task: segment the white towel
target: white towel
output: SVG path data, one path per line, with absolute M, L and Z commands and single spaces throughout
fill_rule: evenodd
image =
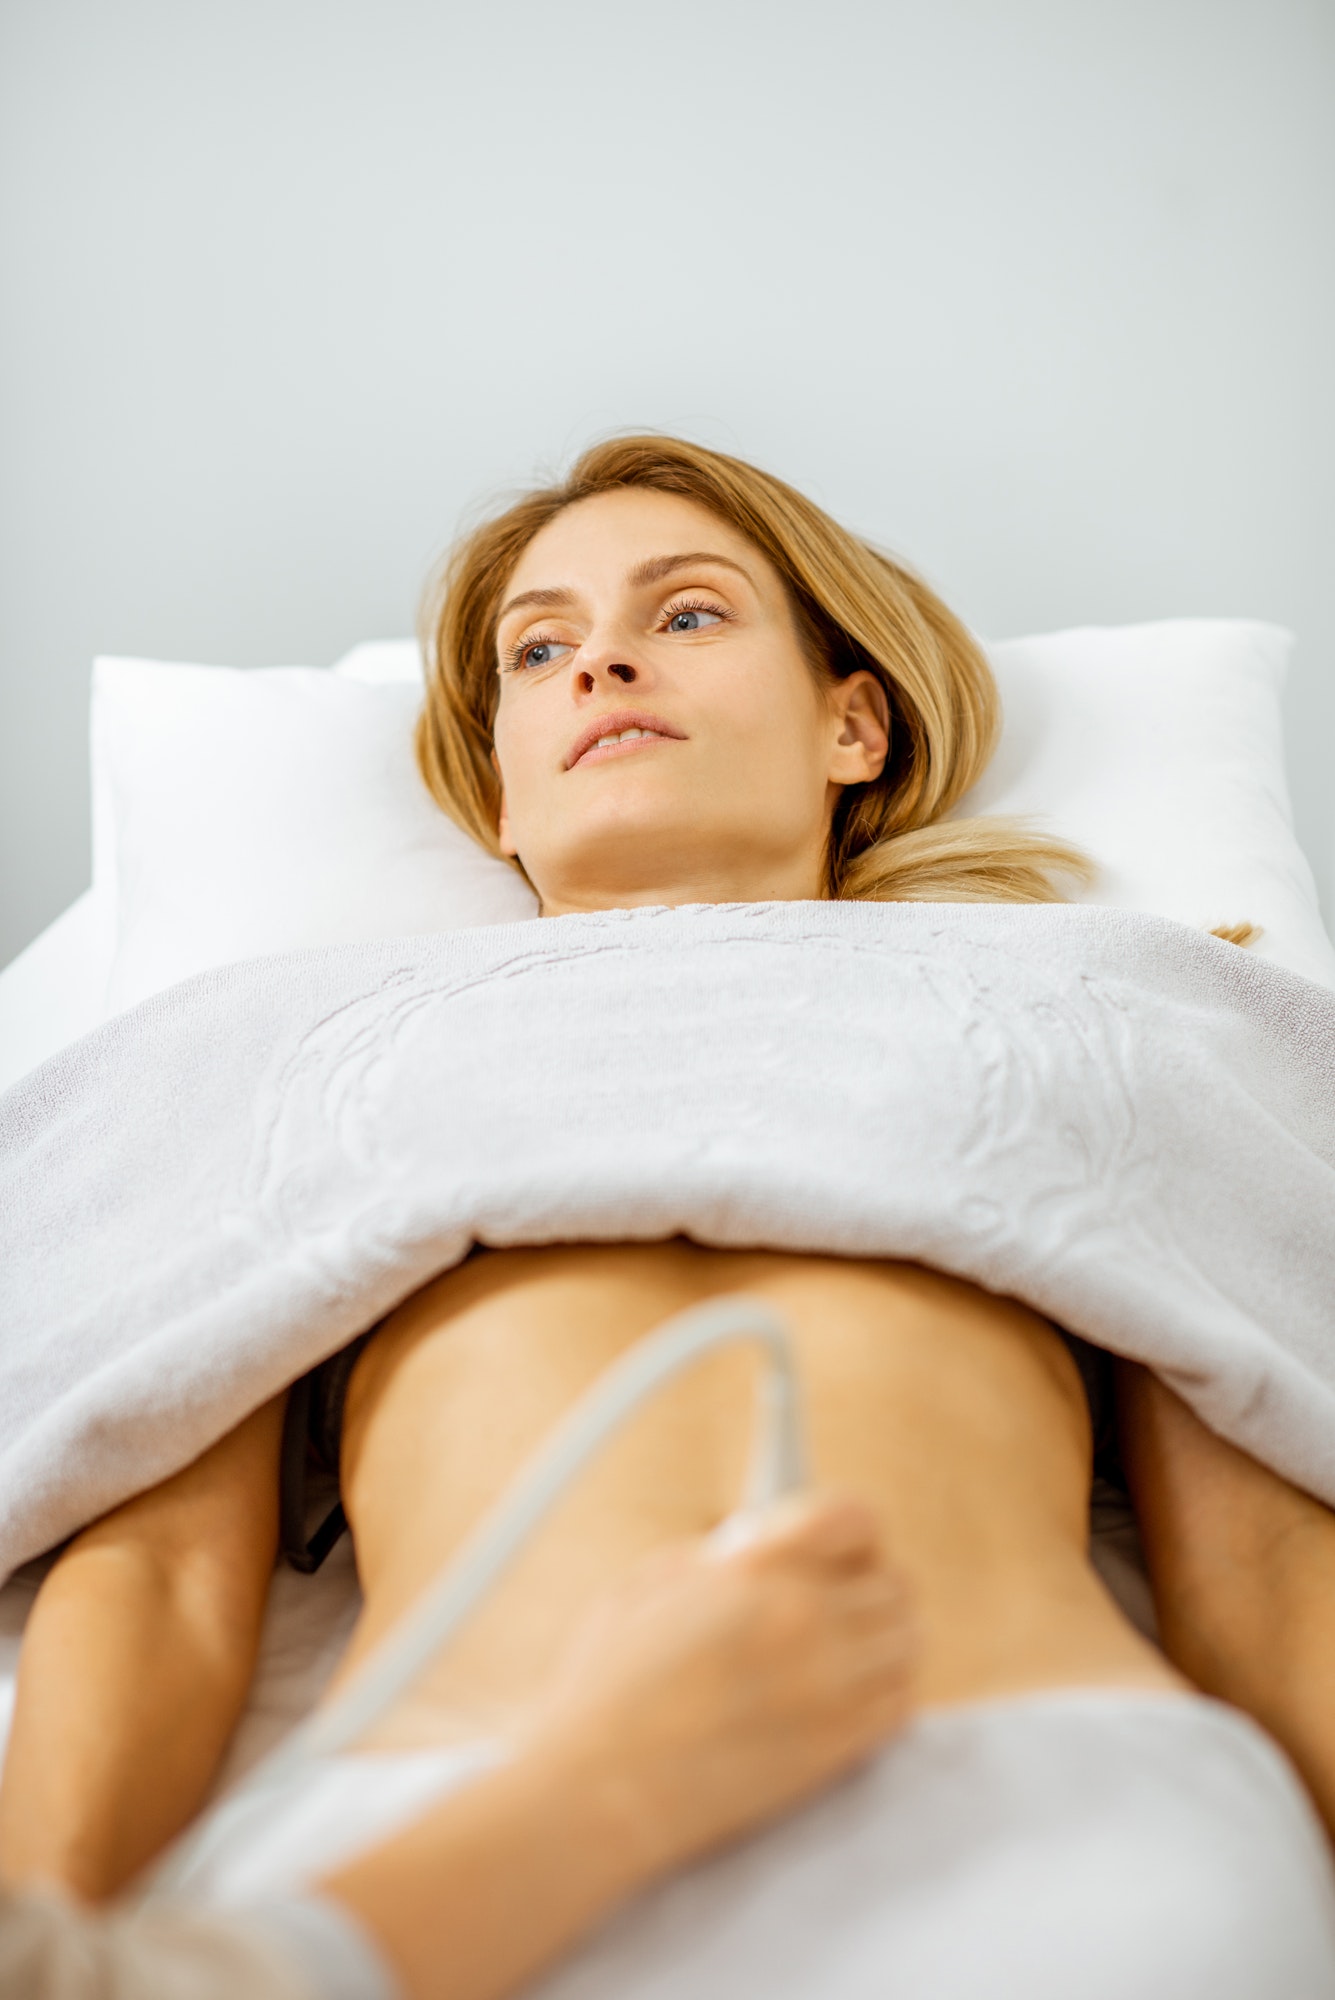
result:
M 1335 2000 L 1335 1882 L 1325 1838 L 1286 1760 L 1252 1723 L 1217 1703 L 1186 1697 L 1083 1689 L 928 1711 L 861 1772 L 770 1829 L 646 1894 L 534 1991 L 543 2000 L 940 2000 Z M 190 1889 L 196 1900 L 233 1908 L 300 1890 L 486 1767 L 481 1746 L 416 1754 L 346 1756 L 332 1761 L 226 1838 L 227 1804 L 218 1809 L 219 1846 Z
M 108 1024 L 0 1097 L 0 1574 L 191 1458 L 253 1407 L 376 1319 L 471 1246 L 690 1235 L 703 1243 L 915 1259 L 1020 1298 L 1087 1338 L 1152 1363 L 1219 1431 L 1335 1503 L 1335 994 L 1170 921 L 1088 908 L 764 903 L 605 913 L 290 955 L 200 976 Z

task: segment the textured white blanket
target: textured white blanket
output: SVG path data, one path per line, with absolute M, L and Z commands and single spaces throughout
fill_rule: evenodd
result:
M 0 1098 L 0 1574 L 195 1455 L 240 1416 L 480 1243 L 665 1238 L 918 1259 L 1018 1297 L 1097 1342 L 1151 1362 L 1221 1431 L 1335 1504 L 1335 994 L 1166 920 L 1079 908 L 778 904 L 609 913 L 297 954 L 202 975 L 102 1028 Z

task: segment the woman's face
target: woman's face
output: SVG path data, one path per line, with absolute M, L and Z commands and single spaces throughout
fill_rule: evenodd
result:
M 499 833 L 504 853 L 519 856 L 548 913 L 642 903 L 818 898 L 825 893 L 825 853 L 831 814 L 841 787 L 879 776 L 887 750 L 884 695 L 870 672 L 822 688 L 807 661 L 785 586 L 766 557 L 711 512 L 679 496 L 627 488 L 565 508 L 526 548 L 505 592 L 497 637 L 499 696 L 493 744 L 504 795 Z

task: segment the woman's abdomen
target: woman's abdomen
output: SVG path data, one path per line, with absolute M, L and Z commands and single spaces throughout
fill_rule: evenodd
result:
M 724 1253 L 677 1241 L 643 1246 L 566 1246 L 479 1254 L 406 1301 L 368 1345 L 350 1385 L 343 1447 L 344 1487 L 367 1603 L 349 1658 L 358 1658 L 417 1596 L 578 1395 L 629 1346 L 683 1306 L 722 1292 L 761 1296 L 785 1314 L 794 1332 L 813 1481 L 858 1492 L 877 1512 L 889 1551 L 912 1580 L 922 1616 L 922 1699 L 943 1702 L 1057 1683 L 1158 1684 L 1168 1673 L 1110 1603 L 1084 1559 L 1090 1429 L 1076 1369 L 1054 1329 L 1030 1310 L 919 1266 L 766 1253 Z M 603 1448 L 380 1742 L 500 1729 L 541 1683 L 573 1619 L 634 1558 L 665 1542 L 710 1530 L 739 1502 L 751 1443 L 757 1360 L 747 1349 L 712 1354 L 665 1389 Z

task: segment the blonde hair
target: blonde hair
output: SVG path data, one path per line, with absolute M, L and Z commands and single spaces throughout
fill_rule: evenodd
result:
M 428 692 L 415 737 L 418 761 L 426 784 L 443 811 L 496 855 L 500 786 L 490 757 L 498 688 L 494 636 L 503 592 L 527 544 L 562 510 L 582 500 L 628 487 L 680 495 L 708 509 L 756 546 L 784 579 L 814 672 L 836 679 L 866 668 L 880 681 L 889 709 L 892 743 L 880 778 L 846 788 L 835 810 L 829 847 L 827 892 L 831 899 L 1050 902 L 1064 900 L 1053 876 L 1089 879 L 1093 867 L 1079 850 L 1011 818 L 945 818 L 984 770 L 1000 732 L 1000 703 L 988 662 L 968 631 L 921 578 L 843 528 L 795 489 L 742 461 L 665 435 L 632 435 L 597 444 L 580 457 L 564 482 L 529 493 L 461 541 L 428 584 L 421 617 Z

